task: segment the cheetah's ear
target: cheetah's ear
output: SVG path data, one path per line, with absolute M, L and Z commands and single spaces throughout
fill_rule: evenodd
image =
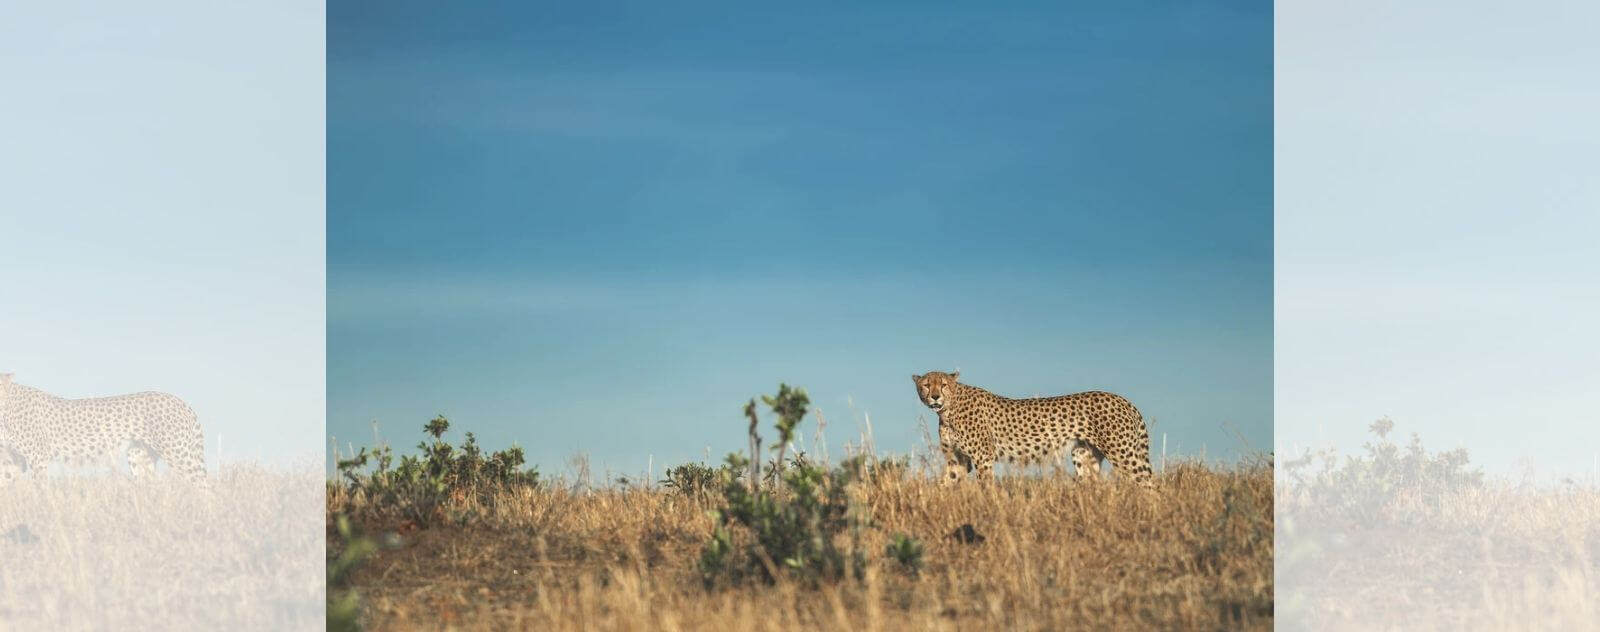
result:
M 922 381 L 923 375 L 914 374 L 913 373 L 912 378 L 914 382 L 918 382 Z
M 953 372 L 952 371 L 951 376 L 952 380 L 958 380 L 960 375 L 960 371 L 958 370 Z
M 11 384 L 14 374 L 9 372 L 7 373 L 0 373 L 0 384 Z

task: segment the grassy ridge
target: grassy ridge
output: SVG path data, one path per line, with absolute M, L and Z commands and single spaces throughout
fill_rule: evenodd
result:
M 708 589 L 695 565 L 717 523 L 710 514 L 722 499 L 654 486 L 580 491 L 554 484 L 513 486 L 472 495 L 453 494 L 436 509 L 438 516 L 465 517 L 419 524 L 347 485 L 330 484 L 327 502 L 330 561 L 347 545 L 335 532 L 334 515 L 348 515 L 369 534 L 393 533 L 392 543 L 347 576 L 362 601 L 360 621 L 371 629 L 507 629 L 946 629 L 982 625 L 1018 629 L 1139 628 L 1268 629 L 1273 623 L 1273 483 L 1270 465 L 1221 471 L 1180 463 L 1158 477 L 1156 493 L 1146 494 L 1121 482 L 1012 477 L 987 486 L 971 482 L 945 489 L 928 479 L 909 475 L 873 478 L 850 485 L 873 525 L 858 543 L 868 561 L 863 579 L 847 578 L 811 587 L 789 579 Z M 885 550 L 896 533 L 913 537 L 922 544 L 923 570 L 912 573 Z M 971 524 L 983 541 L 968 543 L 950 537 L 960 525 Z

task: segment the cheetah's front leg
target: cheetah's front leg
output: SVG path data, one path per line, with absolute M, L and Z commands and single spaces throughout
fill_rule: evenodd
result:
M 946 467 L 940 481 L 940 486 L 949 486 L 960 480 L 968 471 L 971 467 L 971 461 L 967 456 L 955 448 L 946 440 L 943 432 L 941 432 L 940 446 L 945 458 Z
M 976 476 L 979 481 L 994 481 L 993 468 L 994 464 L 992 459 L 979 463 L 976 468 Z
M 997 459 L 996 451 L 991 447 L 981 447 L 972 454 L 972 461 L 976 470 L 976 478 L 980 481 L 994 481 L 994 464 Z
M 0 487 L 4 487 L 20 479 L 24 470 L 22 462 L 18 459 L 11 457 L 10 452 L 0 445 Z

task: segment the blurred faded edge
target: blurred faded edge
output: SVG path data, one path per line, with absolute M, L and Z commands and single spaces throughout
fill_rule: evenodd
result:
M 1478 1 L 1402 3 L 1359 0 L 1339 3 L 1289 2 L 1276 7 L 1276 401 L 1276 622 L 1281 629 L 1592 629 L 1600 619 L 1600 422 L 1592 396 L 1600 382 L 1600 250 L 1600 180 L 1594 177 L 1600 134 L 1600 37 L 1600 4 L 1578 1 L 1507 4 Z
M 0 488 L 0 630 L 306 630 L 324 627 L 325 579 L 322 476 L 319 470 L 323 399 L 323 4 L 318 0 L 254 0 L 220 3 L 180 0 L 131 3 L 94 1 L 0 3 L 0 259 L 6 270 L 0 294 L 0 369 L 76 397 L 127 393 L 123 385 L 180 392 L 200 413 L 208 451 L 206 485 L 197 489 L 165 470 L 152 480 L 102 473 L 54 472 Z

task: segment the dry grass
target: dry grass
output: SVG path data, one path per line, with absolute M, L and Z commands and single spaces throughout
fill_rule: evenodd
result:
M 1188 463 L 1159 476 L 1153 494 L 1112 480 L 1085 484 L 1063 479 L 1008 477 L 993 485 L 970 483 L 945 489 L 922 477 L 875 482 L 858 489 L 879 528 L 870 531 L 864 544 L 871 562 L 865 581 L 848 580 L 813 590 L 790 584 L 707 590 L 694 564 L 714 525 L 707 513 L 716 500 L 695 500 L 658 489 L 523 490 L 502 498 L 471 524 L 420 529 L 368 519 L 363 526 L 373 532 L 402 530 L 399 547 L 379 552 L 352 576 L 363 599 L 363 621 L 369 629 L 654 629 L 673 630 L 864 629 L 1267 629 L 1273 625 L 1273 479 L 1267 465 L 1219 472 Z M 919 577 L 903 572 L 883 551 L 891 532 L 908 533 L 924 542 L 926 567 Z M 359 496 L 336 490 L 328 496 L 330 558 L 339 552 L 330 519 L 338 511 L 360 517 L 379 515 Z M 986 540 L 967 545 L 950 537 L 952 530 L 969 522 Z
M 171 477 L 137 480 L 124 476 L 71 476 L 21 480 L 0 492 L 0 630 L 147 629 L 178 630 L 261 629 L 314 629 L 322 626 L 325 577 L 316 515 L 323 496 L 322 475 L 311 467 L 288 472 L 232 464 L 209 478 L 210 489 L 197 489 Z
M 1281 620 L 1295 622 L 1293 629 L 1367 630 L 1478 629 L 1560 630 L 1593 629 L 1600 623 L 1600 490 L 1592 485 L 1567 484 L 1557 488 L 1540 489 L 1494 481 L 1477 488 L 1417 490 L 1401 486 L 1388 489 L 1280 485 L 1277 574 L 1282 587 Z

